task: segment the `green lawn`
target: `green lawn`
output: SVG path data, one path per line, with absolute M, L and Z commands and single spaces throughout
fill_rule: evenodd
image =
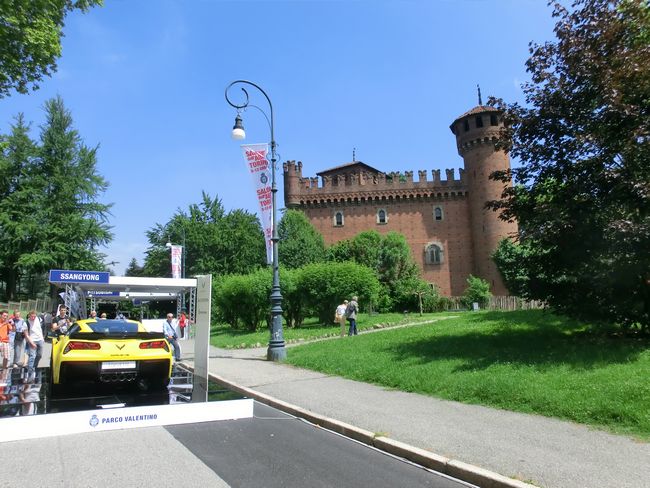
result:
M 650 340 L 646 337 L 626 337 L 601 331 L 540 311 L 516 312 L 484 312 L 456 314 L 456 318 L 348 338 L 317 342 L 288 349 L 288 362 L 294 365 L 405 391 L 415 392 L 452 400 L 560 418 L 609 429 L 614 432 L 630 434 L 646 440 L 650 439 Z
M 227 348 L 247 348 L 267 345 L 269 341 L 269 332 L 267 328 L 254 332 L 232 329 L 229 325 L 217 324 L 211 330 L 211 344 L 216 347 Z M 408 323 L 429 321 L 453 315 L 453 313 L 424 314 L 421 316 L 417 314 L 379 314 L 375 315 L 361 314 L 357 322 L 358 331 L 379 327 L 389 327 Z M 284 339 L 288 343 L 340 336 L 340 326 L 336 324 L 321 325 L 316 319 L 307 319 L 301 328 L 284 328 Z

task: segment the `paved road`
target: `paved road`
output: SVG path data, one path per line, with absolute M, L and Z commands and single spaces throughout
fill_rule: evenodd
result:
M 207 466 L 214 470 L 229 486 L 250 488 L 361 487 L 385 488 L 408 487 L 461 488 L 471 486 L 428 471 L 326 430 L 322 429 L 256 402 L 253 419 L 166 427 L 169 432 Z

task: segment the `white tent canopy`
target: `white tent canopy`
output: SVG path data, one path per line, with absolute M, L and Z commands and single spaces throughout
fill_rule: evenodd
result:
M 66 291 L 64 298 L 66 306 L 70 307 L 78 303 L 78 316 L 86 316 L 86 308 L 85 299 L 90 298 L 93 307 L 96 300 L 109 302 L 125 300 L 177 300 L 177 316 L 181 310 L 181 298 L 188 292 L 190 296 L 189 318 L 194 319 L 195 295 L 197 284 L 197 278 L 171 278 L 110 276 L 108 272 L 63 270 L 50 270 L 50 283 L 65 285 Z

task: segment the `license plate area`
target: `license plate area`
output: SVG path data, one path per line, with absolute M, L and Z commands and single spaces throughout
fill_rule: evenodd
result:
M 102 362 L 101 367 L 102 371 L 123 370 L 131 370 L 136 369 L 136 361 L 110 361 L 106 362 Z

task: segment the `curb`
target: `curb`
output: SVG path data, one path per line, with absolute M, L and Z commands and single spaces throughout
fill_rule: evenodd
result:
M 538 488 L 533 485 L 501 475 L 497 473 L 453 459 L 448 458 L 414 446 L 382 436 L 378 436 L 374 433 L 337 420 L 326 417 L 243 386 L 237 384 L 215 374 L 209 372 L 209 379 L 232 390 L 289 414 L 306 420 L 312 423 L 388 453 L 408 460 L 425 467 L 483 488 Z

